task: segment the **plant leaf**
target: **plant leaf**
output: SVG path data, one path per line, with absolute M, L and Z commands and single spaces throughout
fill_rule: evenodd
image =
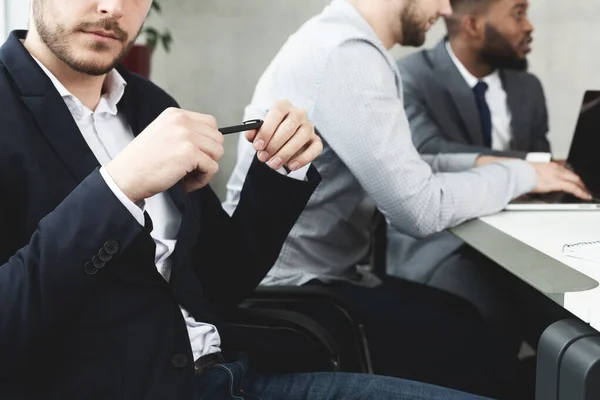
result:
M 170 52 L 172 41 L 173 43 L 173 38 L 170 31 L 166 29 L 161 37 L 163 46 L 166 52 Z
M 147 40 L 146 42 L 149 47 L 153 52 L 156 47 L 159 37 L 159 33 L 156 29 L 152 28 L 145 28 L 144 31 Z
M 161 7 L 157 1 L 158 0 L 154 0 L 151 5 L 151 9 L 157 12 L 157 13 L 161 13 L 162 11 Z

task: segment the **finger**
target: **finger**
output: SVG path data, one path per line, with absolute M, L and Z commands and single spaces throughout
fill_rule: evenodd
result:
M 561 168 L 559 172 L 559 177 L 564 180 L 575 184 L 585 189 L 585 185 L 579 176 L 573 172 L 563 168 Z
M 305 149 L 293 157 L 288 164 L 288 170 L 295 171 L 303 167 L 312 162 L 322 153 L 323 147 L 322 141 L 318 137 L 310 142 L 309 146 Z
M 224 137 L 218 129 L 216 117 L 210 115 L 202 114 L 190 111 L 178 109 L 174 109 L 170 114 L 173 119 L 175 124 L 203 135 L 211 138 L 220 143 L 224 143 Z
M 245 136 L 247 140 L 251 143 L 253 143 L 255 139 L 258 132 L 258 130 L 254 129 L 255 130 L 250 130 L 245 132 Z
M 276 170 L 287 164 L 291 158 L 293 156 L 301 150 L 310 141 L 314 134 L 313 128 L 309 125 L 303 125 L 294 133 L 293 133 L 287 142 L 283 144 L 281 148 L 276 152 L 274 154 L 268 162 L 268 164 L 271 168 Z M 259 152 L 258 156 L 261 161 L 261 156 L 263 152 Z
M 210 181 L 217 173 L 219 170 L 219 164 L 205 153 L 198 151 L 196 157 L 196 166 L 195 170 L 191 172 L 184 177 L 184 189 L 188 193 L 199 189 L 207 185 Z
M 258 153 L 258 159 L 264 162 L 272 158 L 279 153 L 286 144 L 298 134 L 302 134 L 305 142 L 309 140 L 312 131 L 300 131 L 299 129 L 302 125 L 302 119 L 295 113 L 290 113 L 284 121 L 279 126 L 267 146 L 266 149 Z M 297 143 L 296 139 L 291 143 Z M 290 157 L 295 153 L 292 153 L 288 155 Z
M 215 141 L 211 138 L 201 136 L 197 135 L 196 145 L 198 149 L 209 156 L 213 160 L 219 162 L 224 154 L 224 148 L 222 144 Z
M 253 142 L 255 149 L 260 152 L 265 149 L 279 126 L 287 117 L 293 108 L 289 102 L 286 101 L 282 102 L 278 102 L 270 109 L 265 118 L 263 124 L 256 135 Z
M 201 151 L 209 155 L 214 161 L 219 161 L 223 155 L 224 151 L 223 142 L 213 135 L 197 132 L 189 129 L 185 131 L 183 145 L 189 144 L 194 147 L 194 151 Z M 212 130 L 212 128 L 204 128 Z
M 180 112 L 185 116 L 198 123 L 201 123 L 207 125 L 212 128 L 218 130 L 218 125 L 217 120 L 214 116 L 181 109 Z
M 295 154 L 291 157 L 287 165 L 287 167 L 290 171 L 291 170 L 290 166 L 294 161 L 295 160 L 309 148 L 312 143 L 312 141 L 309 141 Z
M 194 128 L 196 133 L 202 136 L 209 138 L 218 143 L 224 144 L 224 135 L 217 129 L 201 123 Z
M 582 191 L 586 193 L 586 197 L 590 196 L 589 192 L 585 185 L 582 181 L 579 176 L 565 169 L 561 168 L 557 173 L 556 177 L 560 180 L 576 186 Z
M 215 129 L 203 123 L 195 122 L 197 121 L 188 120 L 188 122 L 183 126 L 182 130 L 187 136 L 191 140 L 195 142 L 201 138 L 206 138 L 211 140 L 219 144 L 224 145 L 224 137 L 218 129 Z
M 562 191 L 575 196 L 581 199 L 586 200 L 591 200 L 592 197 L 587 191 L 582 189 L 577 185 L 566 181 L 562 181 L 557 189 L 558 190 Z

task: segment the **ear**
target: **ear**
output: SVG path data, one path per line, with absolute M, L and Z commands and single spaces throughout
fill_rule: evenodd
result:
M 484 20 L 476 15 L 465 15 L 462 19 L 461 23 L 463 32 L 465 32 L 467 36 L 473 39 L 482 39 L 485 31 L 484 26 Z

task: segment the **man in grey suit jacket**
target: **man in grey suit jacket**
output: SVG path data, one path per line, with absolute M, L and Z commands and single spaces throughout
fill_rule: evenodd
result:
M 450 153 L 478 153 L 521 158 L 533 161 L 549 161 L 548 120 L 543 89 L 538 79 L 526 71 L 533 28 L 527 17 L 527 0 L 452 0 L 453 15 L 447 18 L 448 36 L 432 49 L 419 52 L 399 61 L 398 66 L 402 76 L 406 110 L 414 143 L 419 152 L 427 154 Z M 442 232 L 422 240 L 412 238 L 388 227 L 388 272 L 393 275 L 433 286 L 464 297 L 474 303 L 493 325 L 497 326 L 511 342 L 516 353 L 520 342 L 519 325 L 513 307 L 485 271 L 480 261 L 474 262 L 464 244 L 449 232 Z

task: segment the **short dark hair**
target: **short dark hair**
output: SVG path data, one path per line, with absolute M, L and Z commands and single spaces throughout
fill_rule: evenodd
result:
M 456 36 L 459 32 L 462 18 L 468 14 L 486 12 L 490 5 L 499 0 L 451 0 L 450 3 L 453 11 L 451 16 L 450 16 L 445 19 L 449 37 Z

